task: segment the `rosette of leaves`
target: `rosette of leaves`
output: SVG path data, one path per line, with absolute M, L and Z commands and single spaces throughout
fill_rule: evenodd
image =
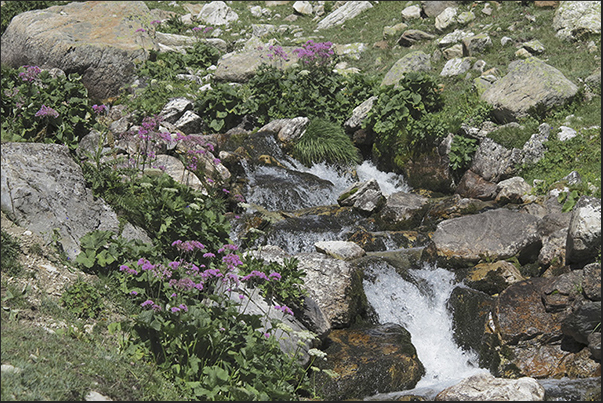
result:
M 326 162 L 328 164 L 344 166 L 356 164 L 361 160 L 359 151 L 354 145 L 352 141 L 339 124 L 331 122 L 322 118 L 316 118 L 311 120 L 305 132 L 294 145 L 292 153 L 295 158 L 308 167 L 316 163 Z

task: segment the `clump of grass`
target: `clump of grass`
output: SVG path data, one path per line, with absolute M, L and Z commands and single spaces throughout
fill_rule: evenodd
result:
M 538 133 L 539 122 L 532 118 L 528 117 L 515 124 L 511 124 L 505 125 L 488 134 L 488 137 L 495 141 L 497 143 L 509 149 L 516 148 L 521 149 L 534 133 Z
M 311 121 L 302 137 L 296 142 L 293 148 L 293 156 L 308 167 L 316 163 L 325 162 L 329 164 L 344 166 L 356 164 L 360 162 L 361 158 L 358 150 L 340 125 L 321 118 L 316 118 Z

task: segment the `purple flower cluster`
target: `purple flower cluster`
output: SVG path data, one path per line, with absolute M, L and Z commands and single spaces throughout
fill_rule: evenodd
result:
M 197 26 L 192 28 L 193 33 L 195 33 L 202 32 L 203 34 L 207 34 L 214 28 L 210 26 L 204 27 Z
M 257 270 L 253 270 L 248 274 L 242 277 L 241 278 L 242 281 L 246 281 L 254 279 L 258 279 L 267 281 L 274 280 L 278 280 L 282 279 L 280 274 L 276 272 L 272 272 L 271 274 L 267 276 L 266 274 L 262 272 Z
M 272 53 L 268 53 L 267 55 L 270 60 L 272 60 L 276 58 L 279 59 L 279 58 L 285 61 L 289 61 L 289 57 L 286 52 L 285 52 L 281 46 L 275 46 L 271 45 L 270 47 L 269 45 L 269 50 L 273 52 Z
M 96 104 L 92 106 L 93 111 L 97 114 L 102 114 L 100 113 L 106 112 L 108 111 L 108 107 L 105 105 L 96 105 Z
M 140 304 L 144 308 L 150 308 L 157 312 L 161 311 L 163 309 L 158 305 L 156 304 L 151 300 L 150 299 Z
M 177 240 L 172 243 L 172 246 L 174 246 L 178 249 L 185 252 L 192 252 L 196 249 L 200 250 L 205 249 L 205 247 L 201 242 L 194 240 L 185 241 Z
M 335 54 L 332 48 L 332 42 L 322 42 L 316 43 L 312 40 L 308 40 L 305 44 L 302 45 L 302 48 L 298 48 L 293 51 L 304 64 L 320 66 L 327 64 L 331 61 L 331 57 Z
M 275 305 L 274 308 L 283 312 L 292 315 L 290 316 L 294 316 L 294 314 L 292 310 L 288 307 L 286 305 L 278 306 L 280 305 Z
M 19 77 L 24 81 L 31 82 L 37 80 L 38 76 L 41 72 L 41 68 L 37 66 L 33 66 L 25 65 L 26 71 L 24 72 L 19 73 Z
M 56 118 L 60 115 L 57 111 L 50 107 L 45 106 L 47 105 L 42 105 L 41 109 L 34 115 L 37 117 L 52 117 Z
M 120 267 L 120 271 L 124 272 L 124 271 L 129 274 L 136 275 L 138 275 L 138 271 L 134 270 L 136 269 L 131 269 L 129 266 L 125 265 L 121 265 Z

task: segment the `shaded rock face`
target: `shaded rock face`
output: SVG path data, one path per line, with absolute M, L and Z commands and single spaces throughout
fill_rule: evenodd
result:
M 412 389 L 423 375 L 425 371 L 422 363 L 418 360 L 415 349 L 410 340 L 410 333 L 398 324 L 385 324 L 369 329 L 343 329 L 333 330 L 330 334 L 326 351 L 328 360 L 317 363 L 321 369 L 331 369 L 340 375 L 336 380 L 328 379 L 326 375 L 320 372 L 321 393 L 325 395 L 325 400 L 337 400 L 356 399 L 360 397 L 408 389 Z
M 54 144 L 32 143 L 4 143 L 1 148 L 2 171 L 1 175 L 2 193 L 2 209 L 10 214 L 12 219 L 22 223 L 29 229 L 43 236 L 47 242 L 51 242 L 54 231 L 58 231 L 61 246 L 69 259 L 75 259 L 79 253 L 80 238 L 94 230 L 107 230 L 119 233 L 119 222 L 115 213 L 102 199 L 95 199 L 91 190 L 85 187 L 85 181 L 80 167 L 72 159 L 66 146 Z M 151 242 L 145 232 L 127 223 L 122 235 L 126 238 L 136 238 L 147 242 Z
M 600 301 L 593 301 L 581 290 L 586 271 L 579 270 L 551 278 L 533 278 L 513 284 L 502 292 L 494 303 L 481 352 L 481 365 L 490 366 L 491 372 L 497 376 L 508 377 L 529 376 L 537 378 L 584 378 L 598 376 L 601 367 L 596 357 L 596 342 L 588 339 L 587 335 L 592 334 L 601 316 Z M 594 267 L 587 272 L 590 284 L 601 275 Z M 492 360 L 492 353 L 497 357 Z
M 428 198 L 422 196 L 417 194 L 400 191 L 392 194 L 387 197 L 385 204 L 376 217 L 376 221 L 385 229 L 398 230 L 404 230 L 412 228 L 418 224 L 423 216 L 428 203 Z
M 146 60 L 148 54 L 147 50 L 154 47 L 154 41 L 148 33 L 152 17 L 148 8 L 142 1 L 124 1 L 112 2 L 90 1 L 88 2 L 75 2 L 62 6 L 55 6 L 42 10 L 29 11 L 15 16 L 2 36 L 2 63 L 15 68 L 25 65 L 37 65 L 44 68 L 58 68 L 67 73 L 78 73 L 89 92 L 89 96 L 96 99 L 104 99 L 117 96 L 121 87 L 132 82 L 136 61 Z M 140 28 L 146 30 L 137 32 Z
M 454 341 L 465 350 L 469 350 L 480 351 L 484 334 L 485 327 L 488 320 L 494 298 L 483 292 L 466 287 L 459 286 L 453 290 L 449 299 L 447 305 L 453 316 Z
M 478 175 L 471 170 L 467 170 L 461 179 L 455 190 L 455 192 L 463 197 L 472 198 L 483 200 L 493 200 L 495 197 L 497 188 L 496 184 L 483 179 L 480 175 Z
M 452 175 L 449 168 L 449 159 L 447 155 L 441 155 L 436 152 L 434 153 L 424 154 L 409 161 L 404 165 L 404 172 L 410 186 L 414 188 L 420 188 L 443 193 L 450 193 L 452 186 Z

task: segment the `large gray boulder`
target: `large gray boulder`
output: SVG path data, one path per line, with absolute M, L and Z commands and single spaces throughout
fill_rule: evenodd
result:
M 481 213 L 449 219 L 440 222 L 432 236 L 431 242 L 425 249 L 423 255 L 427 260 L 436 261 L 442 265 L 452 267 L 462 267 L 477 263 L 482 259 L 501 260 L 518 255 L 520 262 L 525 261 L 536 260 L 541 245 L 541 241 L 537 229 L 538 217 L 530 214 L 503 208 L 499 208 Z
M 204 5 L 196 18 L 211 26 L 216 26 L 227 25 L 238 20 L 238 14 L 223 1 L 213 1 Z
M 143 1 L 90 1 L 86 2 L 74 2 L 61 6 L 54 6 L 46 9 L 24 12 L 14 17 L 2 36 L 1 43 L 2 49 L 1 62 L 15 68 L 25 65 L 37 65 L 43 68 L 58 68 L 69 73 L 78 73 L 89 92 L 89 96 L 101 100 L 119 95 L 121 87 L 132 82 L 136 62 L 145 60 L 148 56 L 148 50 L 156 47 L 155 41 L 150 33 L 152 16 L 148 8 Z
M 265 63 L 281 69 L 287 68 L 298 61 L 297 54 L 292 52 L 296 47 L 286 46 L 282 48 L 289 58 L 289 60 L 285 61 L 281 59 L 271 61 L 267 55 L 271 52 L 267 49 L 251 49 L 233 52 L 225 54 L 219 59 L 216 70 L 214 72 L 214 79 L 218 81 L 235 82 L 241 83 L 246 82 L 255 75 L 257 69 L 261 64 Z
M 558 70 L 535 57 L 530 57 L 525 60 L 514 61 L 510 63 L 507 75 L 498 80 L 481 94 L 481 99 L 493 106 L 493 114 L 496 120 L 502 123 L 507 123 L 528 115 L 529 111 L 535 109 L 541 109 L 545 111 L 564 104 L 571 100 L 578 93 L 578 87 L 570 81 Z
M 1 202 L 2 210 L 8 213 L 10 218 L 30 230 L 42 236 L 50 244 L 55 236 L 69 259 L 75 259 L 80 251 L 80 238 L 90 232 L 96 230 L 108 230 L 118 234 L 120 225 L 116 214 L 104 200 L 94 197 L 91 190 L 85 187 L 85 181 L 81 169 L 70 156 L 68 148 L 64 145 L 36 143 L 3 143 L 1 155 L 1 187 L 2 191 Z M 148 242 L 152 242 L 145 232 L 127 223 L 122 234 L 125 238 L 135 238 Z
M 594 1 L 561 1 L 555 12 L 553 20 L 553 28 L 557 31 L 556 36 L 564 39 L 573 40 L 585 34 L 601 35 L 601 3 Z
M 317 29 L 325 29 L 344 24 L 347 20 L 355 17 L 365 10 L 369 9 L 373 7 L 370 1 L 349 1 L 326 16 L 325 18 L 318 22 Z
M 421 51 L 414 51 L 407 54 L 397 61 L 386 74 L 381 83 L 381 86 L 396 84 L 404 77 L 405 73 L 416 71 L 431 71 L 431 56 Z
M 295 257 L 298 261 L 298 269 L 306 273 L 303 288 L 309 292 L 303 307 L 304 311 L 300 316 L 304 317 L 302 321 L 306 327 L 323 338 L 333 329 L 349 327 L 358 314 L 362 314 L 364 295 L 362 288 L 362 280 L 357 267 L 353 262 L 339 259 L 321 252 L 307 252 L 291 255 L 280 248 L 272 245 L 265 245 L 260 250 L 248 252 L 252 256 L 271 262 L 284 263 L 284 259 Z

